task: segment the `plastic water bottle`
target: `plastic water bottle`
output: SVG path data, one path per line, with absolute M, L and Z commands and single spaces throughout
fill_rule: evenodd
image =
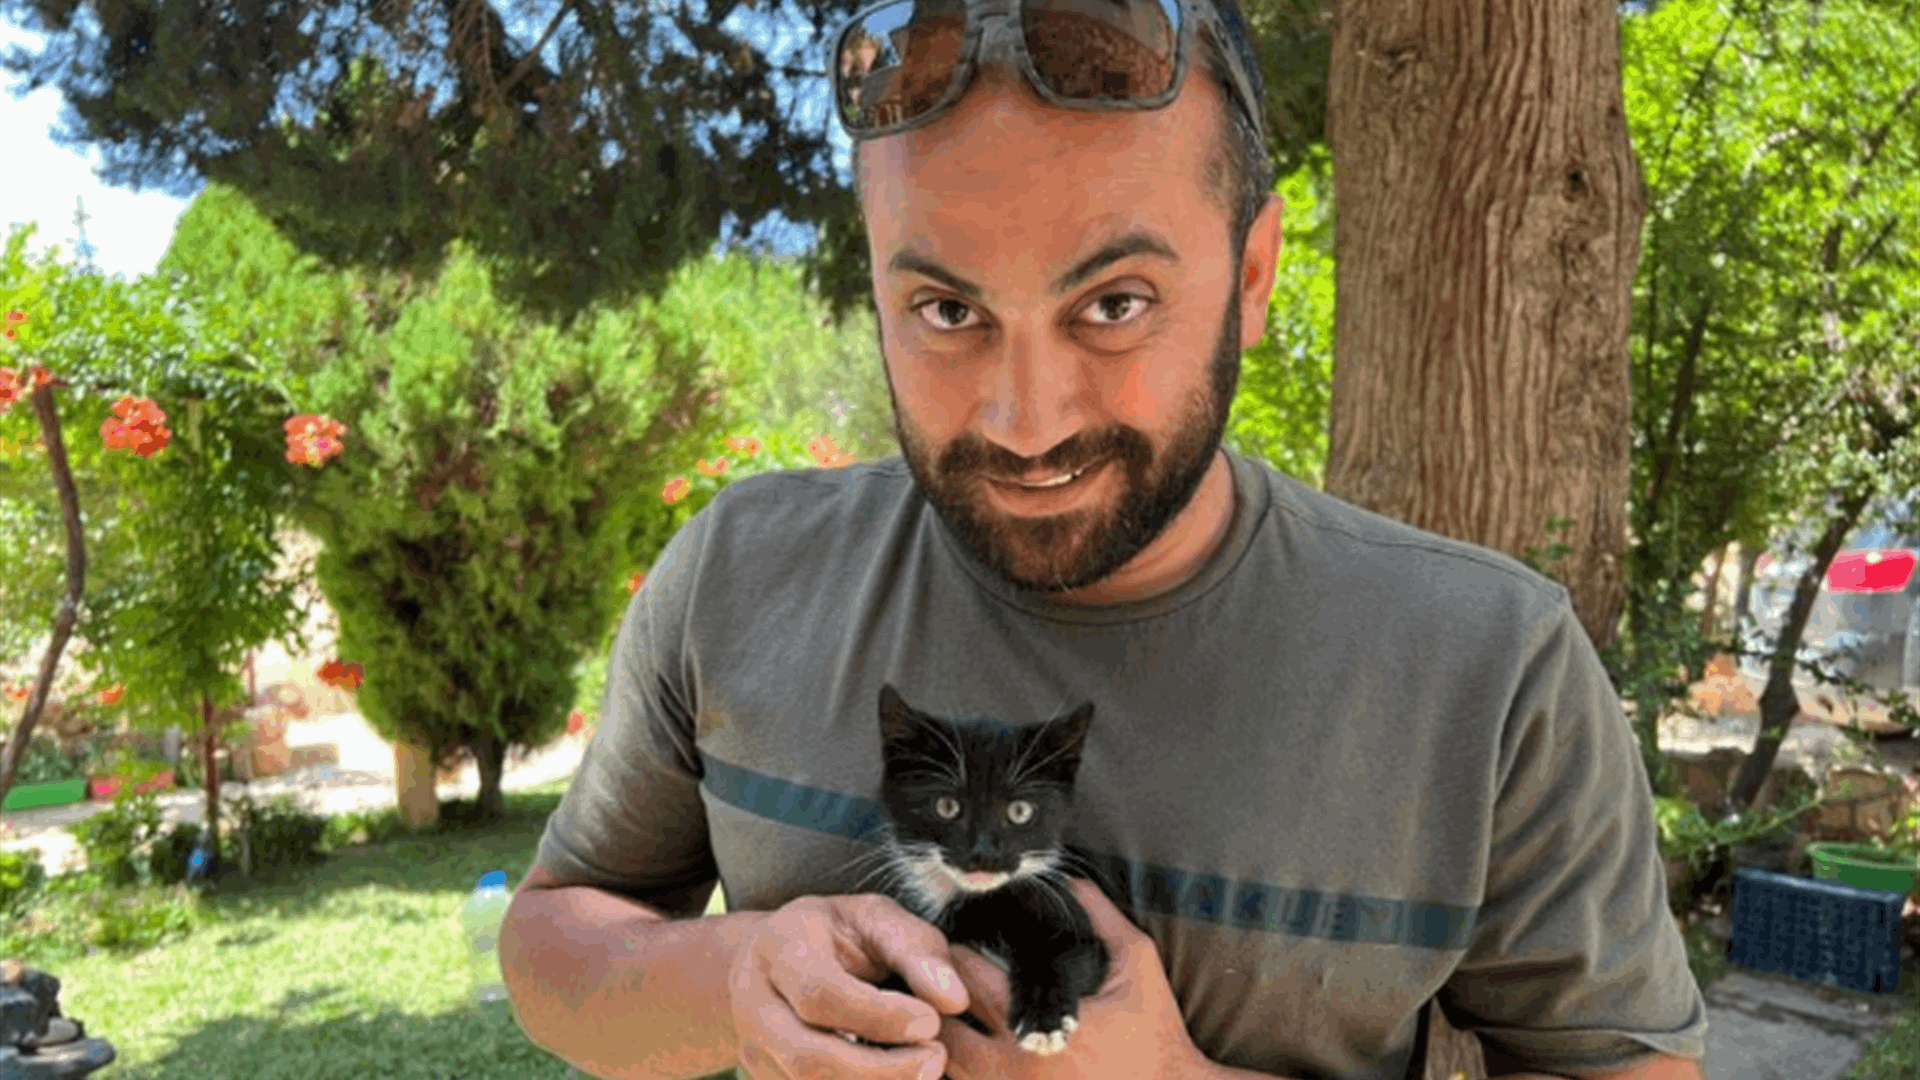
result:
M 481 1003 L 506 1000 L 508 996 L 504 983 L 497 948 L 499 930 L 511 900 L 506 874 L 501 871 L 492 871 L 481 877 L 475 890 L 462 907 L 460 918 L 466 937 L 474 1001 Z

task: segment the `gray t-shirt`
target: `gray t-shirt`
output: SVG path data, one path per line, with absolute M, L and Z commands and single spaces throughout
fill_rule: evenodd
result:
M 1415 1061 L 1424 1004 L 1437 994 L 1452 1020 L 1532 1068 L 1579 1075 L 1617 1070 L 1652 1052 L 1703 1056 L 1707 1015 L 1667 902 L 1648 779 L 1621 705 L 1562 588 L 1507 556 L 1368 513 L 1233 455 L 1234 513 L 1225 542 L 1184 584 L 1141 602 L 1102 607 L 1061 605 L 1006 584 L 964 551 L 918 492 L 903 459 L 757 476 L 729 485 L 669 543 L 631 604 L 615 641 L 600 728 L 539 846 L 537 860 L 561 881 L 598 886 L 684 917 L 701 913 L 718 878 L 733 910 L 773 910 L 801 895 L 848 894 L 871 867 L 880 772 L 877 696 L 884 681 L 926 712 L 1034 724 L 1090 701 L 1096 708 L 1077 779 L 1071 842 L 1101 858 L 1154 940 L 1195 1045 L 1215 1062 L 1307 1080 L 1402 1080 Z

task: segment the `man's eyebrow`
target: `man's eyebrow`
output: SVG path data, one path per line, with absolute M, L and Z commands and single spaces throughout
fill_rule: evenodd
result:
M 1113 263 L 1139 255 L 1149 255 L 1179 263 L 1179 257 L 1170 244 L 1159 234 L 1149 229 L 1136 228 L 1111 240 L 1060 277 L 1051 288 L 1052 295 L 1057 296 L 1074 287 Z M 984 291 L 980 285 L 962 277 L 933 258 L 910 248 L 897 251 L 888 262 L 889 271 L 893 273 L 915 273 L 932 279 L 976 301 L 983 299 Z

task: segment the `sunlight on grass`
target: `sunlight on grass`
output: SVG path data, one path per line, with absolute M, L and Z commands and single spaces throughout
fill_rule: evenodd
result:
M 456 916 L 480 873 L 499 867 L 516 883 L 531 862 L 544 821 L 566 787 L 564 782 L 508 793 L 510 820 L 488 828 L 399 841 L 333 859 L 280 885 L 261 884 L 240 896 L 214 896 L 207 905 L 218 917 L 183 939 L 131 955 L 108 952 L 44 962 L 61 981 L 61 1010 L 113 1044 L 119 1058 L 98 1076 L 105 1080 L 226 1077 L 289 1080 L 375 1075 L 425 1080 L 564 1079 L 569 1066 L 526 1040 L 506 1003 L 469 1006 L 464 939 Z

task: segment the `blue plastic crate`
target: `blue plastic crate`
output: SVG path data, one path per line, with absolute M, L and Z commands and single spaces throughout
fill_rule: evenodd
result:
M 1839 881 L 1798 877 L 1743 867 L 1735 872 L 1728 959 L 1742 966 L 1854 990 L 1877 993 L 1894 993 L 1899 987 L 1899 939 L 1905 894 L 1847 885 Z

